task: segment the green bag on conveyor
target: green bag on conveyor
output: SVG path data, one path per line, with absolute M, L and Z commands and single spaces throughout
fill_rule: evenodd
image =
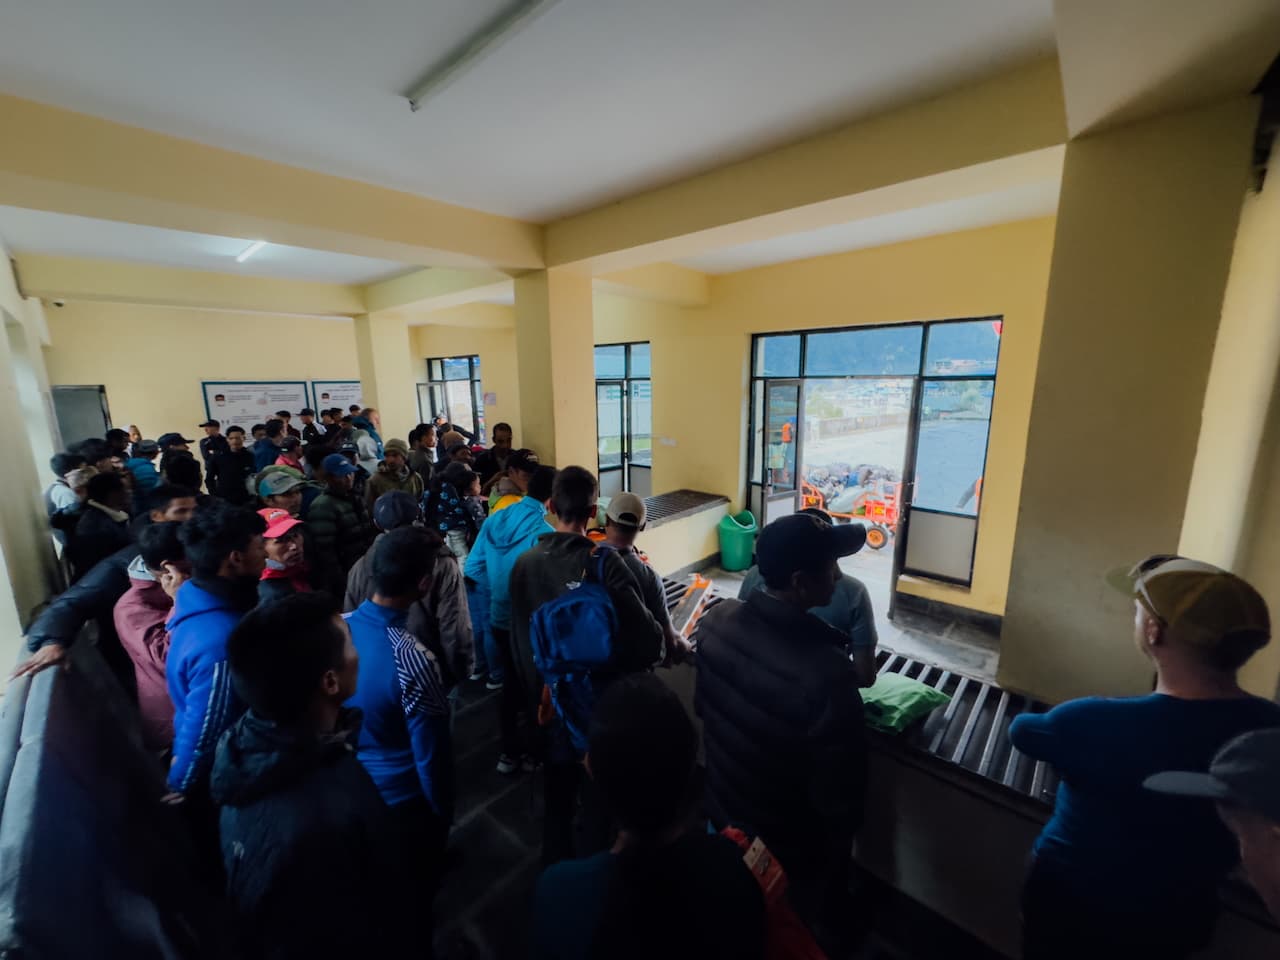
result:
M 915 721 L 927 715 L 938 707 L 949 702 L 950 696 L 922 682 L 899 674 L 887 672 L 879 675 L 873 685 L 860 691 L 863 700 L 866 721 L 869 726 L 887 732 L 900 733 Z

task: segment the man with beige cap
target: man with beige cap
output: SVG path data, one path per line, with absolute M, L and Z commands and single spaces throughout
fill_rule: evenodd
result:
M 1253 730 L 1280 727 L 1280 705 L 1248 694 L 1238 685 L 1237 672 L 1271 638 L 1267 606 L 1255 589 L 1237 576 L 1204 562 L 1160 554 L 1106 579 L 1135 603 L 1134 641 L 1156 668 L 1155 693 L 1133 698 L 1086 698 L 1065 703 L 1041 715 L 1021 715 L 1010 728 L 1010 740 L 1021 753 L 1052 764 L 1061 777 L 1053 816 L 1037 840 L 1023 898 L 1024 959 L 1093 956 L 1188 957 L 1210 942 L 1218 910 L 1217 886 L 1239 858 L 1231 836 L 1208 805 L 1143 789 L 1144 780 L 1160 771 L 1206 769 L 1219 749 L 1231 739 Z

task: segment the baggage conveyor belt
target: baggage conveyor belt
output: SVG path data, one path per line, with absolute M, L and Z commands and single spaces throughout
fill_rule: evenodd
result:
M 1049 764 L 1026 757 L 1013 747 L 1007 734 L 1014 718 L 1023 713 L 1042 713 L 1048 705 L 1004 690 L 987 681 L 951 671 L 880 648 L 877 657 L 877 673 L 898 673 L 925 683 L 951 696 L 951 701 L 899 735 L 872 733 L 886 747 L 920 755 L 963 772 L 1048 807 L 1052 804 L 1059 780 Z M 711 588 L 665 579 L 667 602 L 677 631 L 687 630 L 690 607 L 697 616 L 723 599 Z M 692 639 L 696 646 L 696 623 L 692 624 Z M 697 597 L 698 590 L 705 590 L 705 598 Z

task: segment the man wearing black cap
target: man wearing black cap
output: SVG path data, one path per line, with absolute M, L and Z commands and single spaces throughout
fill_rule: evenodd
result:
M 163 477 L 167 477 L 169 465 L 175 457 L 192 457 L 188 445 L 194 441 L 175 432 L 170 432 L 161 435 L 157 441 L 161 454 L 159 465 L 159 472 Z
M 1214 757 L 1207 772 L 1173 771 L 1155 774 L 1143 782 L 1146 789 L 1169 795 L 1208 799 L 1216 802 L 1219 814 L 1237 839 L 1244 869 L 1276 921 L 1280 923 L 1280 728 L 1246 733 L 1230 742 Z
M 846 651 L 848 638 L 807 611 L 829 604 L 841 575 L 838 558 L 856 553 L 866 541 L 861 525 L 833 526 L 811 515 L 795 514 L 770 523 L 760 535 L 756 552 L 765 585 L 743 601 L 727 600 L 710 610 L 700 625 L 695 705 L 704 723 L 706 754 L 706 808 L 716 829 L 737 825 L 761 838 L 789 874 L 791 904 L 830 951 L 840 946 L 849 914 L 845 901 L 853 837 L 862 819 L 866 772 L 865 726 L 857 672 Z
M 1227 742 L 1248 731 L 1280 726 L 1280 706 L 1249 694 L 1238 685 L 1237 670 L 1270 639 L 1269 613 L 1262 597 L 1244 580 L 1208 563 L 1171 555 L 1156 555 L 1105 579 L 1128 598 L 1134 610 L 1133 642 L 1152 662 L 1156 675 L 1155 693 L 1129 698 L 1089 697 L 1066 702 L 1043 714 L 1020 714 L 1009 728 L 1010 742 L 1026 756 L 1051 763 L 1061 778 L 1053 816 L 1036 841 L 1023 895 L 1023 958 L 1035 960 L 1090 956 L 1191 957 L 1211 940 L 1219 908 L 1217 889 L 1237 858 L 1229 835 L 1207 807 L 1145 791 L 1142 784 L 1150 775 L 1169 769 L 1204 769 Z
M 199 425 L 205 432 L 205 437 L 200 440 L 199 445 L 200 454 L 205 466 L 205 471 L 207 488 L 212 492 L 217 485 L 217 467 L 216 458 L 220 455 L 229 451 L 228 441 L 221 433 L 221 423 L 211 418 Z

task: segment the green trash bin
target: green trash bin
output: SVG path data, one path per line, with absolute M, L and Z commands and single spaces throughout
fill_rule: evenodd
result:
M 721 566 L 723 570 L 733 572 L 747 570 L 751 565 L 755 539 L 758 529 L 754 516 L 750 511 L 743 511 L 735 515 L 727 515 L 719 522 L 719 539 L 721 551 Z

